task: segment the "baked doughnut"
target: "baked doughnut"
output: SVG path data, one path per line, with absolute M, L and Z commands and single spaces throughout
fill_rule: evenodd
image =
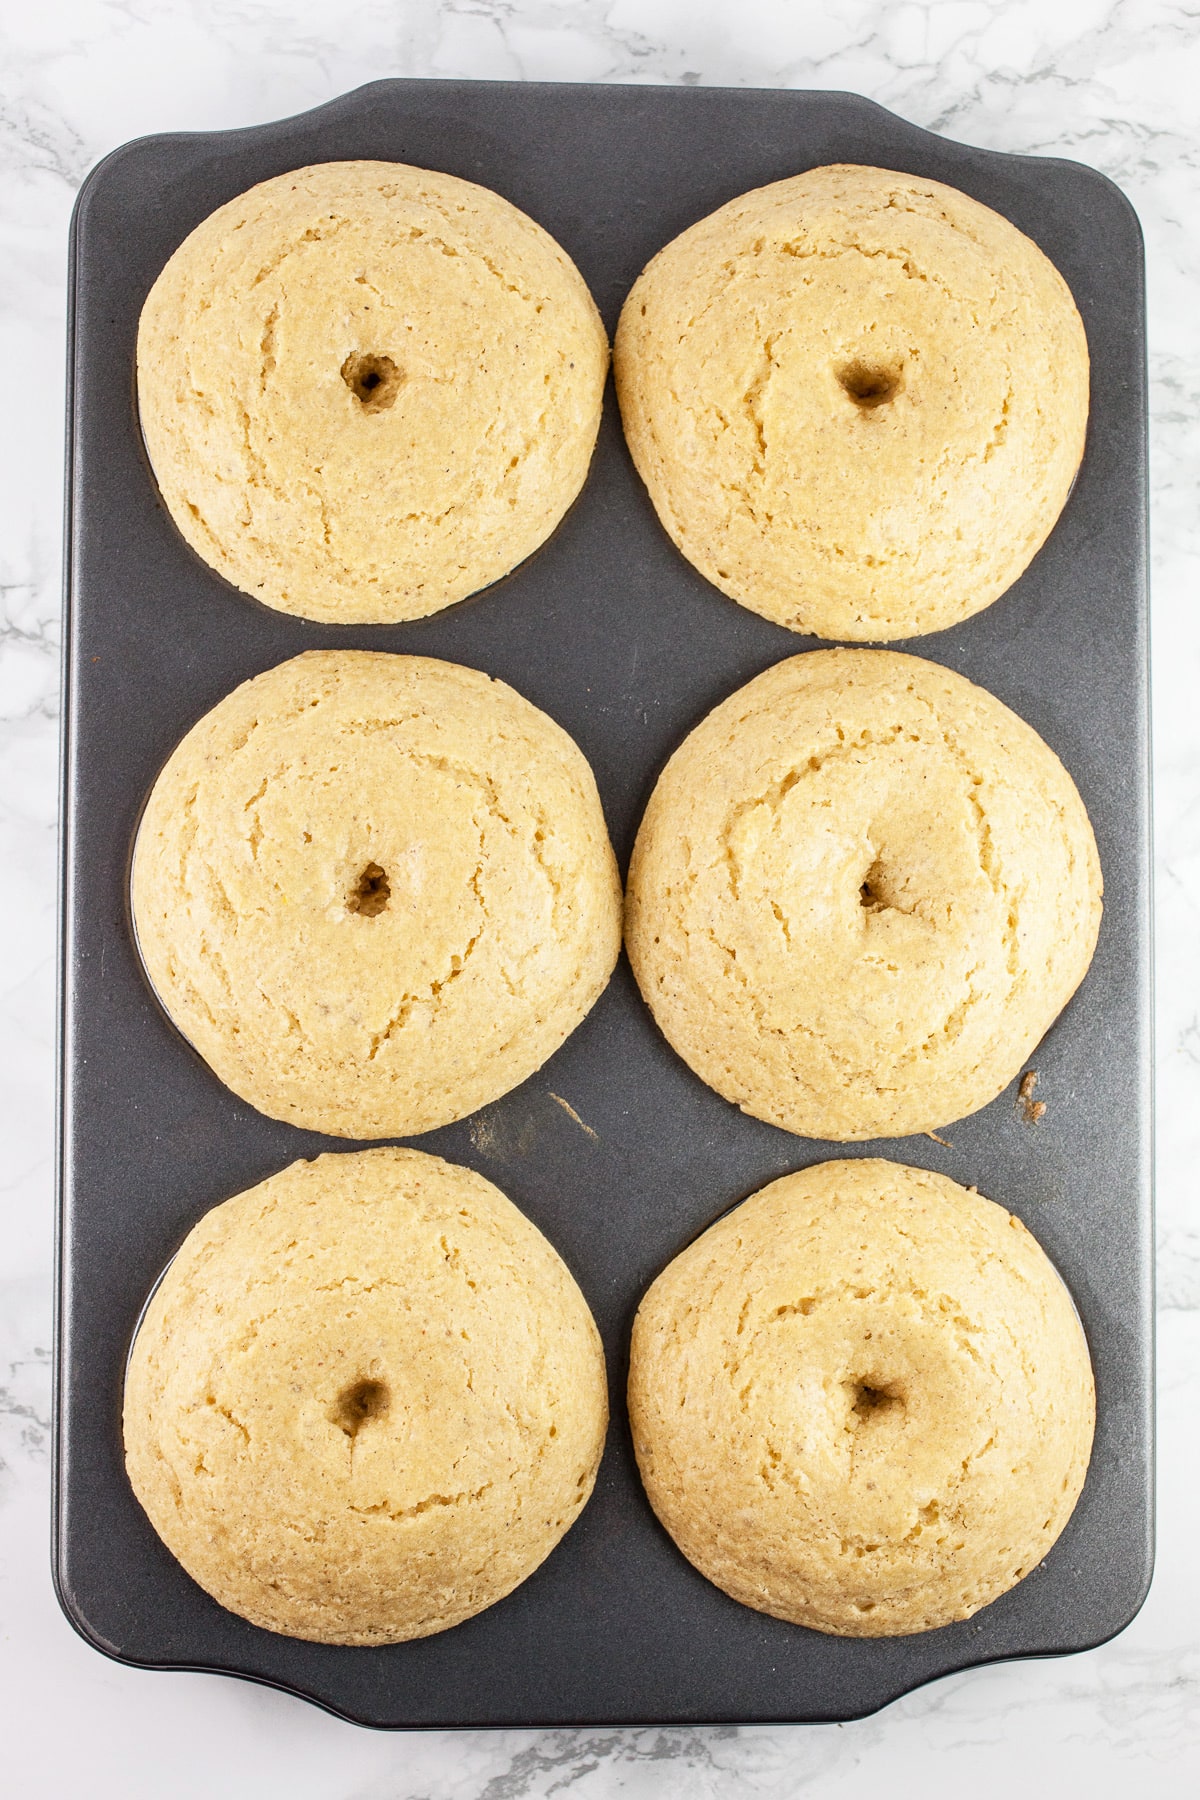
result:
M 409 1149 L 379 1148 L 300 1162 L 211 1210 L 191 1231 L 150 1303 L 132 1348 L 125 1385 L 123 1441 L 131 1486 L 158 1534 L 192 1577 L 224 1607 L 269 1630 L 333 1644 L 381 1644 L 440 1632 L 502 1599 L 546 1558 L 590 1496 L 603 1446 L 607 1409 L 603 1354 L 586 1301 L 550 1243 L 492 1184 L 467 1169 Z
M 987 692 L 943 667 L 895 651 L 843 649 L 808 653 L 774 665 L 715 709 L 678 748 L 659 779 L 639 829 L 627 883 L 626 942 L 638 984 L 666 1037 L 699 1076 L 745 1111 L 800 1135 L 846 1141 L 932 1130 L 986 1105 L 1012 1080 L 1079 984 L 1091 959 L 1101 916 L 1101 874 L 1090 822 L 1070 776 L 1035 732 Z
M 1067 285 L 1040 249 L 1002 216 L 950 187 L 887 170 L 836 164 L 746 193 L 688 229 L 651 260 L 625 301 L 613 350 L 617 389 L 629 447 L 661 521 L 681 551 L 709 581 L 743 605 L 797 631 L 853 640 L 904 638 L 949 627 L 995 601 L 1024 571 L 1059 517 L 1084 452 L 1090 365 L 1084 329 Z
M 1073 1511 L 1087 1471 L 1094 1424 L 1094 1388 L 1086 1341 L 1068 1292 L 1034 1238 L 1002 1208 L 940 1175 L 879 1160 L 828 1162 L 775 1181 L 724 1217 L 672 1262 L 643 1298 L 633 1329 L 628 1403 L 638 1464 L 653 1508 L 677 1545 L 702 1574 L 744 1605 L 824 1632 L 863 1637 L 910 1634 L 966 1618 L 1014 1585 L 1047 1555 Z
M 180 742 L 156 782 L 137 833 L 131 902 L 138 944 L 152 984 L 174 1022 L 226 1084 L 261 1112 L 309 1129 L 355 1138 L 412 1135 L 461 1118 L 526 1080 L 574 1030 L 605 987 L 619 951 L 621 889 L 591 769 L 560 726 L 504 684 L 457 664 L 380 652 L 309 651 L 247 682 L 214 707 Z
M 391 162 L 334 162 L 292 171 L 259 184 L 221 207 L 193 230 L 160 273 L 142 309 L 137 351 L 139 407 L 146 445 L 163 500 L 192 549 L 234 585 L 281 611 L 335 623 L 389 623 L 424 616 L 491 583 L 529 556 L 550 534 L 584 483 L 601 415 L 609 345 L 593 300 L 572 261 L 542 228 L 496 193 L 457 178 Z

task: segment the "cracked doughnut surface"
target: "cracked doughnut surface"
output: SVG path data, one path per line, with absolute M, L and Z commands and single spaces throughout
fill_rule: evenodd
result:
M 151 982 L 172 1019 L 224 1082 L 263 1113 L 309 1129 L 356 1138 L 412 1135 L 463 1117 L 527 1079 L 574 1030 L 606 986 L 619 950 L 621 889 L 592 772 L 578 747 L 558 725 L 503 683 L 456 664 L 378 651 L 310 651 L 269 670 L 229 694 L 186 735 L 159 775 L 141 821 L 133 857 L 132 900 L 137 941 Z
M 667 533 L 707 580 L 744 605 L 794 630 L 850 640 L 885 640 L 942 630 L 995 601 L 1024 571 L 1059 517 L 1083 454 L 1089 399 L 1089 358 L 1084 330 L 1067 285 L 1042 252 L 1006 219 L 950 187 L 885 170 L 836 164 L 744 194 L 682 233 L 650 262 L 626 300 L 615 341 L 613 369 L 631 453 Z
M 333 622 L 389 622 L 424 616 L 497 580 L 547 539 L 584 483 L 600 419 L 609 345 L 594 303 L 574 263 L 542 228 L 501 197 L 470 182 L 397 163 L 340 162 L 299 169 L 257 185 L 204 219 L 170 258 L 144 304 L 138 336 L 138 395 L 145 443 L 166 505 L 190 546 L 231 583 L 279 610 Z
M 1070 775 L 1033 730 L 986 691 L 943 667 L 893 651 L 841 649 L 807 653 L 777 664 L 722 703 L 691 734 L 665 766 L 639 829 L 626 888 L 626 944 L 639 986 L 665 1036 L 699 1076 L 746 1112 L 800 1135 L 846 1141 L 932 1130 L 985 1106 L 1012 1080 L 1082 980 L 1093 954 L 1101 915 L 1102 877 L 1090 822 Z
M 1001 1207 L 932 1172 L 874 1159 L 823 1163 L 772 1183 L 720 1220 L 670 1264 L 645 1295 L 634 1324 L 628 1402 L 636 1454 L 650 1502 L 680 1549 L 707 1578 L 746 1606 L 825 1632 L 862 1637 L 911 1634 L 968 1617 L 1014 1585 L 1044 1558 L 1068 1521 L 1083 1485 L 1091 1450 L 1096 1400 L 1087 1345 L 1069 1293 L 1033 1236 Z
M 124 1443 L 129 1479 L 155 1530 L 191 1576 L 222 1605 L 268 1630 L 333 1644 L 379 1644 L 424 1636 L 449 1628 L 503 1598 L 544 1560 L 587 1503 L 601 1455 L 608 1416 L 600 1337 L 583 1296 L 553 1247 L 496 1187 L 470 1170 L 412 1150 L 381 1148 L 302 1161 L 211 1210 L 189 1234 L 147 1309 L 134 1343 L 124 1387 Z

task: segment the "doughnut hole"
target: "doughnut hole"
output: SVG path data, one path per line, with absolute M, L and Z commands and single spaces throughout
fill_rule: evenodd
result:
M 883 865 L 877 860 L 868 870 L 859 890 L 860 905 L 867 911 L 879 911 L 885 909 L 889 903 L 883 898 L 882 888 L 883 880 Z
M 913 910 L 911 902 L 906 903 L 905 884 L 898 876 L 894 867 L 881 858 L 876 858 L 867 870 L 860 884 L 858 894 L 860 906 L 866 913 L 879 913 L 891 910 L 908 913 Z
M 370 861 L 364 868 L 347 901 L 348 910 L 366 917 L 376 917 L 386 909 L 390 898 L 390 884 L 386 873 L 380 865 Z
M 862 358 L 856 358 L 834 369 L 835 377 L 843 391 L 859 410 L 869 411 L 894 399 L 902 389 L 902 367 Z
M 393 405 L 404 378 L 399 368 L 391 358 L 385 355 L 353 352 L 344 360 L 340 372 L 343 380 L 360 403 L 364 412 L 376 413 L 389 409 Z
M 897 1389 L 878 1384 L 880 1379 L 874 1375 L 870 1381 L 855 1378 L 846 1384 L 851 1397 L 851 1412 L 859 1427 L 870 1426 L 895 1413 L 904 1409 L 904 1398 Z
M 330 1415 L 330 1421 L 353 1440 L 365 1426 L 383 1417 L 390 1410 L 391 1396 L 386 1383 L 375 1378 L 363 1377 L 356 1380 L 340 1391 Z

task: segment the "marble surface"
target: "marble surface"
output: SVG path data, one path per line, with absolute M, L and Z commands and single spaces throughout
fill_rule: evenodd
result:
M 1153 0 L 675 0 L 215 0 L 11 0 L 0 12 L 0 347 L 6 428 L 0 448 L 0 1089 L 5 1147 L 0 1254 L 0 1689 L 11 1724 L 0 1736 L 0 1784 L 22 1799 L 245 1795 L 296 1800 L 522 1800 L 535 1796 L 768 1796 L 951 1795 L 967 1783 L 981 1800 L 1018 1791 L 1181 1796 L 1200 1791 L 1200 1536 L 1193 1527 L 1200 1479 L 1195 1393 L 1200 1371 L 1200 763 L 1200 611 L 1195 603 L 1200 453 L 1199 165 L 1195 96 L 1200 87 L 1200 21 L 1193 6 Z M 930 129 L 993 148 L 1080 158 L 1115 178 L 1140 210 L 1149 254 L 1152 398 L 1157 884 L 1161 1443 L 1159 1576 L 1140 1618 L 1114 1643 L 1081 1657 L 968 1672 L 913 1695 L 870 1720 L 842 1727 L 373 1736 L 284 1696 L 218 1677 L 139 1673 L 104 1660 L 73 1635 L 54 1603 L 48 1572 L 48 1459 L 51 1316 L 56 775 L 65 237 L 74 191 L 92 163 L 140 132 L 249 124 L 291 113 L 384 74 L 818 87 L 856 89 Z

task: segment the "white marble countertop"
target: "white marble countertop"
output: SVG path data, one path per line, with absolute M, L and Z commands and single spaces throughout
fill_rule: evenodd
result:
M 0 20 L 0 333 L 6 423 L 0 491 L 0 1073 L 5 1153 L 0 1251 L 0 1689 L 10 1723 L 0 1737 L 0 1787 L 24 1800 L 240 1796 L 286 1800 L 517 1800 L 569 1791 L 576 1796 L 851 1796 L 1065 1794 L 1184 1796 L 1200 1792 L 1200 1438 L 1195 1429 L 1200 1337 L 1200 629 L 1196 592 L 1200 458 L 1200 153 L 1196 133 L 1200 16 L 1164 0 L 627 0 L 341 0 L 8 0 Z M 1161 1437 L 1158 1577 L 1142 1614 L 1113 1644 L 1079 1657 L 978 1670 L 940 1682 L 866 1721 L 841 1727 L 375 1735 L 344 1724 L 297 1700 L 225 1678 L 138 1672 L 106 1661 L 73 1635 L 52 1598 L 48 1553 L 53 1137 L 55 843 L 65 235 L 76 188 L 91 165 L 116 144 L 147 131 L 238 126 L 286 115 L 387 74 L 841 88 L 859 91 L 932 130 L 991 148 L 1079 158 L 1116 179 L 1141 213 L 1148 248 L 1151 333 L 1157 862 Z

